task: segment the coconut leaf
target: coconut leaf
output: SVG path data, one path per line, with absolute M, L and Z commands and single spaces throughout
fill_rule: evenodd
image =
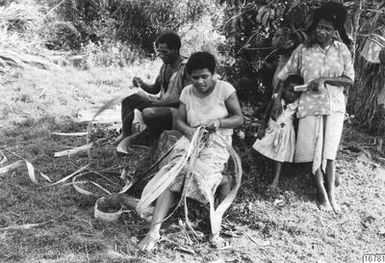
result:
M 20 160 L 18 161 L 17 161 L 4 167 L 0 168 L 0 176 L 5 174 L 21 166 L 22 166 L 24 161 Z
M 55 157 L 69 156 L 70 155 L 77 154 L 77 153 L 86 151 L 93 147 L 93 143 L 91 143 L 71 149 L 58 152 L 55 153 L 54 156 Z

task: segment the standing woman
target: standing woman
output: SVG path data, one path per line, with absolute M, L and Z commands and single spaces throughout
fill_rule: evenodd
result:
M 320 209 L 325 211 L 338 213 L 339 209 L 335 196 L 336 177 L 335 172 L 335 160 L 342 132 L 346 105 L 345 104 L 344 88 L 352 85 L 354 78 L 354 72 L 351 55 L 348 47 L 350 42 L 344 28 L 347 12 L 341 3 L 328 2 L 315 11 L 313 18 L 313 22 L 308 31 L 310 35 L 309 43 L 299 45 L 287 63 L 278 75 L 279 79 L 284 80 L 289 74 L 299 73 L 307 84 L 307 90 L 301 93 L 297 115 L 299 119 L 299 124 L 294 162 L 301 163 L 312 162 L 312 168 L 320 203 Z M 341 38 L 344 43 L 335 39 Z

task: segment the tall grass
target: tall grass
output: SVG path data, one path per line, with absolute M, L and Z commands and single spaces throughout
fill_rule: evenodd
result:
M 71 67 L 60 68 L 52 70 L 46 70 L 35 67 L 29 67 L 23 71 L 23 78 L 17 78 L 8 75 L 0 78 L 0 83 L 2 95 L 0 98 L 0 127 L 17 125 L 24 122 L 33 120 L 48 119 L 59 121 L 64 118 L 68 118 L 72 119 L 76 118 L 80 110 L 99 107 L 113 97 L 128 94 L 129 90 L 132 85 L 131 81 L 134 76 L 139 76 L 148 82 L 152 84 L 160 66 L 160 61 L 143 60 L 140 64 L 136 63 L 126 67 L 94 67 L 86 71 L 80 71 Z
M 45 118 L 57 119 L 65 116 L 76 117 L 79 110 L 99 105 L 115 96 L 120 96 L 130 87 L 132 77 L 139 76 L 151 83 L 157 74 L 160 66 L 160 60 L 151 61 L 145 58 L 143 52 L 134 48 L 129 44 L 111 40 L 83 45 L 80 50 L 61 52 L 48 50 L 45 45 L 53 39 L 49 37 L 54 24 L 62 22 L 57 14 L 39 1 L 31 0 L 13 2 L 9 5 L 0 7 L 0 85 L 5 88 L 5 93 L 0 98 L 0 123 L 18 123 Z M 195 24 L 190 24 L 180 29 L 183 45 L 183 55 L 188 56 L 193 52 L 199 50 L 207 50 L 215 54 L 217 46 L 223 42 L 224 38 L 218 32 L 209 16 L 204 16 Z M 76 60 L 85 71 L 63 66 Z
M 44 39 L 41 34 L 45 25 L 44 22 L 44 15 L 42 12 L 42 6 L 38 6 L 31 0 L 20 2 L 14 2 L 7 6 L 0 7 L 0 72 L 5 73 L 11 73 L 25 66 L 26 63 L 45 68 L 51 67 L 50 62 L 46 55 L 48 50 L 45 50 L 43 46 Z
M 131 47 L 129 44 L 125 44 L 119 41 L 109 41 L 102 43 L 95 43 L 91 42 L 86 45 L 81 49 L 81 53 L 83 56 L 83 63 L 85 64 L 85 68 L 104 67 L 127 67 L 142 61 L 145 56 L 144 53 Z

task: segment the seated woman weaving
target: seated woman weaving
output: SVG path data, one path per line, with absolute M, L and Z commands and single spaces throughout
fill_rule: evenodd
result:
M 147 184 L 142 194 L 137 210 L 141 215 L 152 202 L 156 200 L 155 208 L 152 218 L 150 230 L 138 246 L 142 250 L 152 250 L 160 236 L 159 232 L 162 223 L 165 219 L 172 205 L 176 200 L 176 194 L 179 193 L 203 203 L 210 203 L 210 218 L 215 212 L 213 206 L 213 196 L 217 189 L 219 190 L 219 204 L 230 191 L 230 186 L 222 180 L 222 172 L 230 154 L 228 148 L 232 142 L 233 128 L 239 127 L 243 121 L 240 105 L 234 88 L 230 83 L 215 78 L 215 69 L 216 65 L 214 56 L 207 52 L 198 52 L 193 54 L 187 62 L 186 69 L 191 76 L 192 84 L 184 88 L 180 97 L 181 104 L 177 115 L 176 128 L 183 133 L 183 137 L 177 141 L 171 154 L 171 161 L 160 169 L 153 179 Z M 212 227 L 211 239 L 214 241 L 219 238 L 220 220 L 219 227 Z M 199 141 L 199 135 L 203 132 L 208 139 L 203 143 Z M 229 204 L 235 196 L 236 190 L 232 189 L 229 202 L 223 202 Z M 199 153 L 192 158 L 191 152 L 198 149 Z M 216 217 L 214 226 L 219 224 Z M 204 130 L 210 131 L 210 133 L 204 132 Z M 228 204 L 222 211 L 228 208 Z

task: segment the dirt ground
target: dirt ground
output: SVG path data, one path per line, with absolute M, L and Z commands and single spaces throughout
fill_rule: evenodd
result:
M 338 215 L 321 212 L 317 207 L 314 188 L 303 166 L 285 165 L 278 190 L 274 193 L 265 189 L 272 179 L 270 163 L 251 152 L 245 152 L 251 140 L 244 144 L 239 138 L 235 138 L 235 146 L 241 154 L 244 171 L 242 185 L 235 202 L 224 217 L 222 236 L 228 244 L 224 249 L 212 249 L 208 244 L 208 228 L 207 211 L 203 208 L 192 209 L 190 216 L 198 235 L 194 236 L 187 230 L 182 209 L 162 227 L 163 238 L 155 252 L 149 254 L 138 252 L 136 245 L 146 232 L 148 223 L 140 218 L 132 211 L 123 214 L 117 222 L 110 223 L 93 218 L 93 207 L 97 198 L 106 194 L 88 185 L 99 196 L 87 196 L 76 192 L 70 181 L 56 186 L 48 186 L 40 176 L 41 187 L 30 180 L 26 165 L 0 175 L 0 262 L 217 262 L 311 262 L 318 263 L 341 262 L 361 262 L 364 254 L 385 253 L 385 186 L 384 153 L 378 150 L 373 137 L 356 130 L 352 124 L 346 122 L 337 162 L 337 172 L 342 176 L 342 185 L 337 188 L 337 196 L 343 212 Z M 79 103 L 84 108 L 93 106 L 117 91 L 122 91 L 126 83 L 121 76 L 108 78 L 86 72 L 80 73 L 79 83 L 72 77 L 73 71 L 52 76 L 47 72 L 49 81 L 25 75 L 23 79 L 2 80 L 2 89 L 6 94 L 0 101 L 3 106 L 14 102 L 13 110 L 3 107 L 0 128 L 0 149 L 7 159 L 0 167 L 24 159 L 32 163 L 37 172 L 42 172 L 56 181 L 89 164 L 88 170 L 108 176 L 113 182 L 107 185 L 111 191 L 118 191 L 123 185 L 119 177 L 123 168 L 133 173 L 143 159 L 145 150 L 140 149 L 126 157 L 118 156 L 107 142 L 117 134 L 112 131 L 106 132 L 108 125 L 95 125 L 92 132 L 94 140 L 106 138 L 90 151 L 91 160 L 86 152 L 55 158 L 53 153 L 86 144 L 85 136 L 57 136 L 51 132 L 86 132 L 87 123 L 75 121 Z M 84 90 L 84 81 L 90 86 L 98 85 L 100 92 L 96 98 L 93 90 Z M 64 94 L 56 90 L 59 77 L 61 88 L 67 87 Z M 55 113 L 55 105 L 60 105 L 61 114 Z M 67 85 L 66 79 L 71 79 L 71 84 Z M 43 92 L 53 95 L 43 97 Z M 27 114 L 33 110 L 33 117 Z

